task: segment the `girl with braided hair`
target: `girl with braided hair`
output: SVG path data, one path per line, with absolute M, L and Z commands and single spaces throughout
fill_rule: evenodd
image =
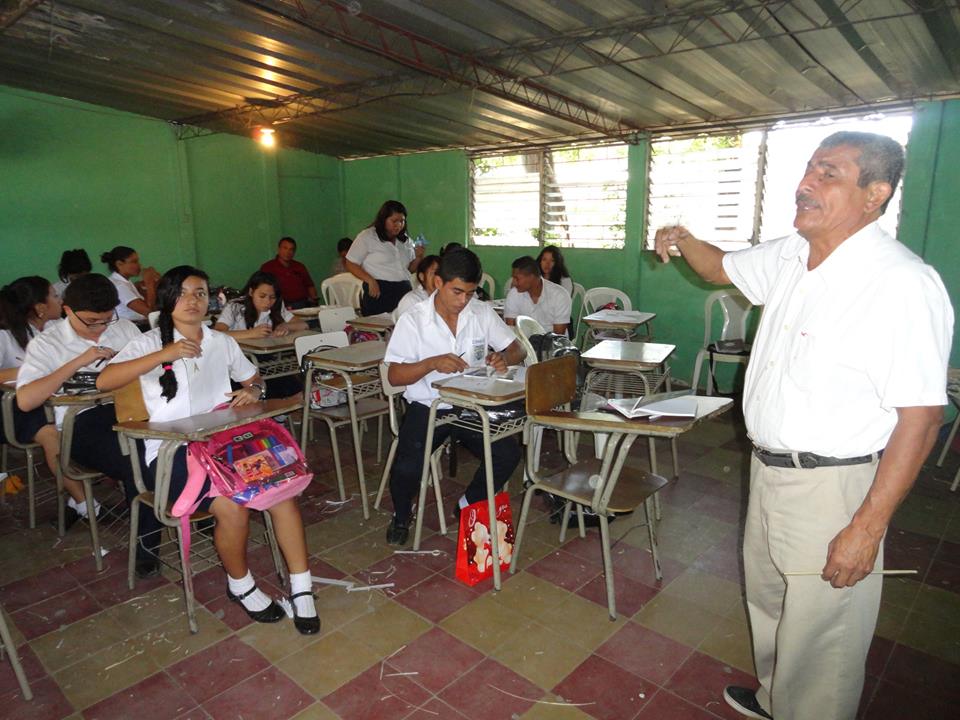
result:
M 227 400 L 234 407 L 256 402 L 263 397 L 263 386 L 255 367 L 244 357 L 233 337 L 205 326 L 204 320 L 208 307 L 207 274 L 191 266 L 178 266 L 165 273 L 156 288 L 160 310 L 157 327 L 128 344 L 101 373 L 97 386 L 102 390 L 115 390 L 139 378 L 144 404 L 152 421 L 168 421 L 208 412 Z M 267 623 L 278 622 L 285 614 L 281 607 L 257 587 L 247 565 L 246 548 L 249 526 L 249 511 L 226 496 L 203 500 L 199 508 L 215 515 L 214 543 L 228 577 L 227 598 L 239 603 L 253 620 Z M 289 568 L 295 627 L 304 635 L 319 632 L 320 623 L 315 609 L 302 519 L 295 499 L 289 499 L 269 509 L 279 545 Z M 171 497 L 177 497 L 187 483 L 186 449 L 182 447 L 175 457 L 171 477 Z M 149 469 L 144 478 L 149 487 L 154 484 L 159 439 L 144 442 L 144 459 Z M 232 392 L 231 379 L 242 387 Z M 141 542 L 156 545 L 156 541 L 142 537 Z M 149 518 L 144 512 L 141 523 Z

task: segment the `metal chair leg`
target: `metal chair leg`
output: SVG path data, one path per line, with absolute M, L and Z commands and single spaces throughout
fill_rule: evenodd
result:
M 616 621 L 617 617 L 616 612 L 615 592 L 611 553 L 610 548 L 610 538 L 608 520 L 604 514 L 600 514 L 599 516 L 603 561 L 606 589 L 608 604 L 608 613 L 611 621 Z
M 25 700 L 29 701 L 33 699 L 33 695 L 22 667 L 14 644 L 1 607 L 0 610 L 0 644 L 7 652 L 20 688 Z
M 96 569 L 99 573 L 103 568 L 103 563 L 96 511 L 96 504 L 91 481 L 89 478 L 83 478 L 84 495 L 88 514 L 87 516 L 91 539 L 91 543 L 94 555 Z
M 535 492 L 535 487 L 532 486 L 525 492 L 520 516 L 516 526 L 514 547 L 509 571 L 513 574 L 516 570 L 527 517 L 532 498 Z
M 187 610 L 189 627 L 192 634 L 197 634 L 198 628 L 194 604 L 194 593 L 192 571 L 189 559 L 184 551 L 184 538 L 182 526 L 178 525 L 176 529 L 178 540 L 178 547 L 181 563 L 181 568 L 185 601 Z M 191 528 L 187 525 L 187 532 L 191 532 Z
M 268 511 L 263 511 L 262 515 L 264 522 L 268 542 L 279 580 L 282 588 L 289 588 L 289 576 L 288 569 L 277 542 L 273 524 L 272 517 Z
M 136 553 L 138 545 L 139 515 L 142 504 L 139 494 L 132 501 L 130 507 L 130 530 L 128 552 L 128 588 L 132 590 L 135 585 L 135 575 Z
M 340 501 L 344 501 L 347 499 L 345 489 L 337 439 L 336 429 L 333 425 L 328 423 L 329 432 L 337 477 Z
M 34 529 L 36 526 L 36 516 L 35 497 L 36 493 L 35 486 L 35 475 L 33 453 L 33 448 L 27 448 L 25 449 L 27 464 L 28 504 L 29 502 L 29 528 Z
M 379 510 L 382 497 L 384 493 L 395 456 L 398 443 L 398 438 L 394 437 L 389 448 L 387 458 L 382 473 L 381 480 L 375 500 L 374 505 L 374 509 Z
M 655 526 L 651 521 L 649 507 L 649 498 L 644 504 L 644 510 L 647 522 L 648 531 L 648 535 L 655 572 L 656 580 L 662 581 L 662 572 L 658 554 Z

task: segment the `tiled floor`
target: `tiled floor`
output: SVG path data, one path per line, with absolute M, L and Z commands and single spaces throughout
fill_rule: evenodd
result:
M 102 573 L 95 573 L 84 525 L 79 524 L 61 541 L 49 525 L 53 505 L 41 505 L 39 528 L 27 531 L 24 492 L 0 509 L 0 596 L 36 697 L 24 702 L 7 664 L 0 665 L 0 716 L 13 719 L 96 718 L 345 718 L 469 718 L 693 720 L 736 717 L 719 697 L 725 684 L 754 682 L 738 550 L 745 495 L 746 449 L 741 421 L 733 415 L 704 425 L 681 440 L 682 479 L 664 491 L 660 541 L 665 579 L 656 582 L 640 518 L 624 517 L 612 524 L 619 619 L 608 621 L 596 530 L 579 540 L 574 532 L 562 547 L 542 508 L 528 528 L 521 551 L 521 569 L 495 594 L 489 581 L 471 589 L 453 580 L 454 540 L 436 534 L 436 512 L 429 506 L 425 524 L 432 528 L 423 548 L 439 551 L 437 555 L 396 555 L 384 543 L 385 511 L 363 522 L 356 497 L 337 505 L 330 472 L 321 472 L 303 503 L 314 575 L 366 584 L 395 583 L 386 591 L 348 592 L 337 586 L 317 586 L 323 633 L 313 637 L 298 636 L 290 622 L 257 626 L 225 598 L 222 572 L 214 567 L 196 577 L 200 633 L 188 633 L 179 586 L 172 575 L 126 589 L 122 546 L 115 540 Z M 863 718 L 953 718 L 960 689 L 960 518 L 957 495 L 947 491 L 960 457 L 954 452 L 943 470 L 928 466 L 896 518 L 887 541 L 888 567 L 919 569 L 917 578 L 887 579 L 877 635 L 869 659 Z M 250 562 L 262 585 L 279 594 L 268 552 L 256 549 Z M 315 467 L 330 469 L 329 449 L 324 438 L 308 450 Z M 461 490 L 456 479 L 443 481 L 448 506 Z M 474 462 L 462 455 L 458 481 L 472 473 Z M 637 442 L 631 462 L 645 468 L 647 458 Z M 377 479 L 371 442 L 368 472 Z

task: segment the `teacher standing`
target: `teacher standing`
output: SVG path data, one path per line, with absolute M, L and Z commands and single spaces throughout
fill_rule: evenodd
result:
M 403 296 L 411 290 L 410 276 L 423 254 L 423 247 L 414 247 L 406 231 L 407 208 L 399 201 L 389 200 L 382 205 L 373 223 L 359 233 L 353 242 L 345 258 L 345 265 L 352 274 L 364 282 L 361 300 L 361 313 L 365 316 L 394 311 Z

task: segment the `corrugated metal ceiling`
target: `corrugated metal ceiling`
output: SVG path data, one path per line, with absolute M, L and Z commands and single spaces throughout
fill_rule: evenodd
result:
M 345 158 L 453 147 L 488 148 L 543 144 L 564 140 L 682 131 L 783 117 L 888 105 L 960 94 L 960 10 L 955 0 L 748 0 L 738 1 L 674 0 L 352 0 L 346 3 L 311 0 L 0 0 L 0 82 L 179 122 L 184 138 L 208 131 L 247 132 L 257 125 L 276 124 L 283 143 Z

